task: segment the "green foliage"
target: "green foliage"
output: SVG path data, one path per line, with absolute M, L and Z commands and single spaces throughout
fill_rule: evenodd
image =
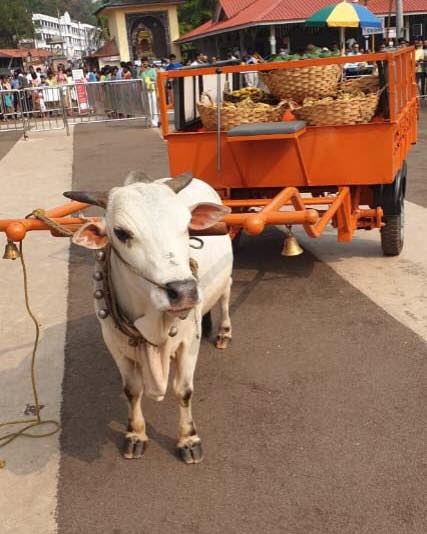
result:
M 212 18 L 217 4 L 217 0 L 187 0 L 185 3 L 179 6 L 178 13 L 180 28 L 180 33 L 183 34 L 197 27 Z
M 16 47 L 17 43 L 20 39 L 32 37 L 33 33 L 33 28 L 31 19 L 31 15 L 27 8 L 26 0 L 0 0 L 0 47 L 7 48 Z

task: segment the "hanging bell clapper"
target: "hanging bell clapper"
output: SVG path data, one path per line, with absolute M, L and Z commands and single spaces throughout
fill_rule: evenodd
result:
M 283 257 L 284 256 L 289 257 L 301 255 L 304 251 L 299 244 L 297 240 L 292 232 L 292 225 L 287 225 L 288 234 L 285 239 L 283 248 L 281 253 Z
M 8 240 L 6 245 L 5 247 L 5 251 L 2 259 L 15 260 L 20 257 L 20 253 L 18 248 L 14 242 L 9 240 Z

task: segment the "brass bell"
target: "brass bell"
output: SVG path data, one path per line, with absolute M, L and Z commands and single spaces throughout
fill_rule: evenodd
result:
M 169 337 L 175 337 L 177 335 L 178 331 L 177 327 L 174 325 L 172 325 L 169 331 Z
M 7 245 L 6 243 L 5 251 L 3 257 L 3 259 L 15 260 L 20 257 L 20 253 L 16 245 L 13 241 L 8 240 Z
M 288 235 L 285 240 L 283 248 L 281 254 L 286 257 L 297 256 L 303 253 L 304 251 L 300 246 L 297 240 L 292 232 L 292 227 L 288 225 Z

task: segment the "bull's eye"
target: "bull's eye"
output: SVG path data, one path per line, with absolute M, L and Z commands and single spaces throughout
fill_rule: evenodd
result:
M 115 236 L 122 242 L 125 243 L 133 237 L 133 234 L 129 231 L 122 228 L 114 228 L 114 232 Z

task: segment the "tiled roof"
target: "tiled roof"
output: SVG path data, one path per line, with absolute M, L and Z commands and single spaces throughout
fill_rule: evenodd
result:
M 113 39 L 108 41 L 96 51 L 92 53 L 90 57 L 95 58 L 100 57 L 98 58 L 107 57 L 119 56 L 119 51 L 117 47 L 115 39 Z
M 235 15 L 256 1 L 257 0 L 221 0 L 221 4 L 225 12 L 227 17 L 229 18 Z
M 211 20 L 180 37 L 176 42 L 186 42 L 199 38 L 235 29 L 269 23 L 281 24 L 305 20 L 318 10 L 334 2 L 329 0 L 219 0 L 228 19 L 216 23 Z M 404 7 L 405 14 L 416 13 L 427 13 L 427 0 L 405 0 Z M 369 0 L 368 8 L 377 15 L 388 15 L 390 8 L 390 0 Z M 391 2 L 392 10 L 395 2 Z
M 42 57 L 44 58 L 52 56 L 52 52 L 48 50 L 38 49 L 0 49 L 0 57 L 20 58 L 24 58 L 28 56 L 28 53 L 30 53 L 32 57 L 37 57 L 41 58 Z

